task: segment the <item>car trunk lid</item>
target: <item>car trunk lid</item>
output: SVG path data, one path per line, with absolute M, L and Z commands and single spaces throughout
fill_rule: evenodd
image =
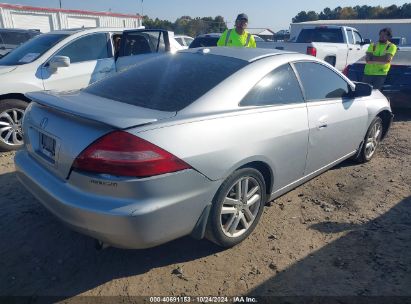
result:
M 30 155 L 55 175 L 64 180 L 68 177 L 73 163 L 77 156 L 92 143 L 102 136 L 113 131 L 148 124 L 174 116 L 176 112 L 164 112 L 142 108 L 110 100 L 85 93 L 78 92 L 61 94 L 45 93 L 31 93 L 26 95 L 33 101 L 26 111 L 23 124 L 23 130 L 26 148 Z

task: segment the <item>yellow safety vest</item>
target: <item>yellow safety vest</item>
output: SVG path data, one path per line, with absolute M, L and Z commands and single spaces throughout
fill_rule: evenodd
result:
M 375 56 L 383 56 L 387 54 L 389 54 L 393 56 L 396 54 L 397 49 L 396 45 L 390 42 L 384 43 L 386 44 L 378 42 L 377 44 L 373 43 L 371 43 L 367 51 L 367 53 L 371 53 Z M 364 72 L 365 75 L 372 76 L 386 76 L 390 70 L 391 64 L 392 63 L 388 63 L 384 64 L 385 63 L 378 64 L 374 63 L 372 64 L 366 64 Z

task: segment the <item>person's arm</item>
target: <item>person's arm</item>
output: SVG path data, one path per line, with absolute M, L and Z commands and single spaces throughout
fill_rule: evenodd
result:
M 251 48 L 256 48 L 256 43 L 255 39 L 253 35 L 251 35 L 248 47 Z
M 371 63 L 373 59 L 373 53 L 371 52 L 367 52 L 366 55 L 365 60 L 367 64 Z
M 367 64 L 370 64 L 373 58 L 374 44 L 372 43 L 371 42 L 366 52 L 366 55 L 365 60 Z
M 380 56 L 372 56 L 368 63 L 379 64 L 383 64 L 383 65 L 391 62 L 397 50 L 397 47 L 393 44 L 391 44 L 388 48 L 386 52 L 386 55 Z
M 385 54 L 387 55 L 379 56 L 372 56 L 372 59 L 370 60 L 372 63 L 383 64 L 390 63 L 393 57 L 391 54 Z
M 217 47 L 218 46 L 220 47 L 225 46 L 225 42 L 227 34 L 227 29 L 221 36 L 218 41 L 217 43 Z

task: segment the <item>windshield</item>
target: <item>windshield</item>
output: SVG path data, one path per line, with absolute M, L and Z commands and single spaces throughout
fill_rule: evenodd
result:
M 0 59 L 0 66 L 8 66 L 21 65 L 33 62 L 34 61 L 59 42 L 68 36 L 67 34 L 43 34 L 36 37 L 23 44 L 11 52 L 6 56 Z
M 147 60 L 129 69 L 110 78 L 105 79 L 85 89 L 85 92 L 120 102 L 142 107 L 156 110 L 173 112 L 178 111 L 186 107 L 206 93 L 228 77 L 246 65 L 246 61 L 241 60 L 228 57 L 187 53 L 178 53 L 173 55 L 164 55 Z
M 190 45 L 189 48 L 208 47 L 217 46 L 217 43 L 219 39 L 219 37 L 198 37 L 200 38 L 196 38 Z

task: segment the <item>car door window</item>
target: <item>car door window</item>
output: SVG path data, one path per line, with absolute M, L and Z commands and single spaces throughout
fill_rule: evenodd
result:
M 338 74 L 329 68 L 321 64 L 313 62 L 298 62 L 294 64 L 299 75 L 305 92 L 306 98 L 309 101 L 314 101 L 318 100 L 342 98 L 348 97 L 351 90 L 349 84 Z
M 109 41 L 106 33 L 96 33 L 98 34 L 93 34 L 82 37 L 72 42 L 57 53 L 56 56 L 66 56 L 70 58 L 71 63 L 75 63 L 89 61 L 93 61 L 97 60 L 111 57 L 111 52 L 109 52 Z
M 348 43 L 350 44 L 354 44 L 354 40 L 352 32 L 352 30 L 347 30 Z
M 360 34 L 358 32 L 354 31 L 355 44 L 359 44 L 359 46 L 362 42 L 362 38 Z
M 137 55 L 150 53 L 161 52 L 166 52 L 166 46 L 164 34 L 161 32 L 154 31 L 152 32 L 135 32 L 125 33 L 123 36 L 124 42 L 120 53 L 120 57 Z
M 252 106 L 275 105 L 282 105 L 298 103 L 302 103 L 304 102 L 299 83 L 293 70 L 289 64 L 286 64 L 276 69 L 267 75 L 256 84 L 240 103 L 240 106 Z
M 181 46 L 184 46 L 183 38 L 178 37 L 174 39 L 177 41 Z
M 193 41 L 195 39 L 186 37 L 184 38 L 186 45 L 186 46 L 190 46 L 190 45 Z

